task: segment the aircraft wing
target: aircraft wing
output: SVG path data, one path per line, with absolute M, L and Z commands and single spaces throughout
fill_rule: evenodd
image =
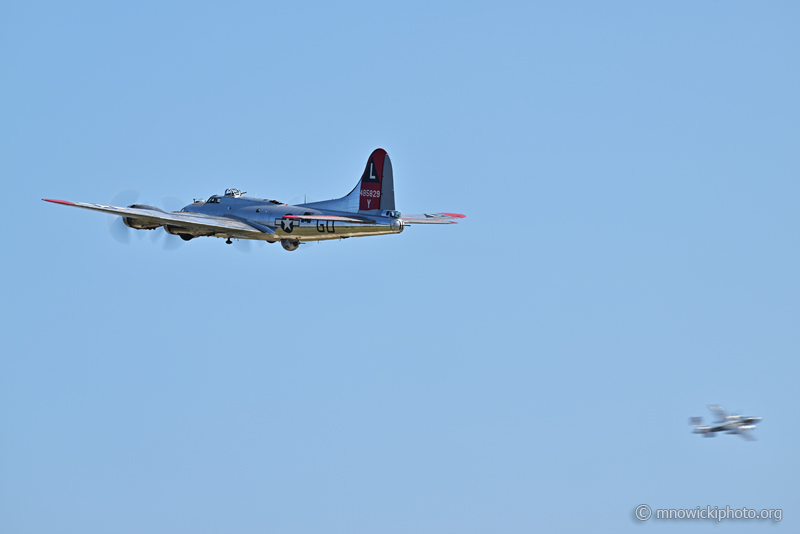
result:
M 465 218 L 465 215 L 453 213 L 426 213 L 420 214 L 403 215 L 402 218 L 405 224 L 453 224 L 457 223 L 452 219 L 458 219 Z
M 717 418 L 717 421 L 722 422 L 726 421 L 729 415 L 723 407 L 719 405 L 709 405 L 709 409 L 714 412 Z
M 745 429 L 740 428 L 730 432 L 731 433 L 740 435 L 742 438 L 748 441 L 756 441 L 756 438 L 752 435 L 750 431 L 746 429 Z
M 174 226 L 191 230 L 209 231 L 233 237 L 239 236 L 252 239 L 265 239 L 265 234 L 275 234 L 270 228 L 259 225 L 255 226 L 236 219 L 212 216 L 186 212 L 167 212 L 156 209 L 152 209 L 108 206 L 106 205 L 49 199 L 43 199 L 44 201 L 121 216 L 129 217 L 149 223 Z

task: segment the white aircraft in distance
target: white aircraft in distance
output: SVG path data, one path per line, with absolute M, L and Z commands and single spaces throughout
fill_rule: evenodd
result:
M 694 428 L 694 433 L 702 434 L 706 437 L 714 437 L 716 432 L 727 432 L 730 434 L 738 434 L 743 438 L 750 441 L 754 441 L 755 437 L 749 432 L 756 428 L 756 424 L 761 421 L 761 417 L 746 416 L 727 413 L 722 406 L 716 405 L 709 405 L 709 409 L 716 414 L 716 421 L 708 426 L 703 425 L 702 421 L 702 417 L 694 417 L 690 418 L 690 423 Z

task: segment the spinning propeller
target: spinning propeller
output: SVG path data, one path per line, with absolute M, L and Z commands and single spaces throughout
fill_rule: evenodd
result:
M 176 197 L 170 196 L 165 196 L 156 204 L 148 202 L 138 202 L 140 194 L 134 190 L 123 190 L 116 194 L 109 203 L 111 206 L 128 207 L 137 204 L 156 207 L 169 212 L 178 211 L 186 204 Z M 132 235 L 137 235 L 140 240 L 145 235 L 141 231 L 130 228 L 124 224 L 122 216 L 107 215 L 106 219 L 110 234 L 114 240 L 122 244 L 130 244 Z M 182 240 L 177 236 L 170 235 L 162 227 L 151 231 L 151 242 L 158 244 L 166 251 L 176 250 L 182 244 Z

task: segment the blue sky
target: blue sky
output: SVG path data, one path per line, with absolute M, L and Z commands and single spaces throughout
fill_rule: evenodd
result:
M 414 3 L 3 2 L 0 6 L 0 173 L 5 194 L 2 211 L 2 356 L 0 360 L 0 531 L 17 533 L 260 532 L 582 532 L 750 530 L 766 528 L 763 522 L 636 522 L 632 510 L 643 502 L 655 508 L 721 506 L 784 509 L 780 530 L 794 533 L 799 525 L 800 268 L 800 89 L 798 5 L 792 2 Z M 350 192 L 377 146 L 392 157 L 398 208 L 406 212 L 455 211 L 468 215 L 459 226 L 411 228 L 399 235 L 309 245 L 291 254 L 274 245 L 254 246 L 248 255 L 215 239 L 197 239 L 169 252 L 149 236 L 123 246 L 111 238 L 103 215 L 40 202 L 43 197 L 105 203 L 127 188 L 156 204 L 171 195 L 187 202 L 235 187 L 266 198 L 324 200 Z M 711 402 L 765 417 L 752 444 L 729 435 L 707 440 L 690 434 L 687 417 L 707 414 Z

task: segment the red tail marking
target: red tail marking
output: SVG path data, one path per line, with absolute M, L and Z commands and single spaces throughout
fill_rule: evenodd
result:
M 359 210 L 374 210 L 380 208 L 382 183 L 384 164 L 386 155 L 386 151 L 382 149 L 375 149 L 369 158 L 360 184 L 360 189 Z
M 382 149 L 376 149 L 372 155 L 375 165 L 375 170 L 377 178 L 382 181 L 383 173 L 383 169 L 386 153 L 386 151 Z

